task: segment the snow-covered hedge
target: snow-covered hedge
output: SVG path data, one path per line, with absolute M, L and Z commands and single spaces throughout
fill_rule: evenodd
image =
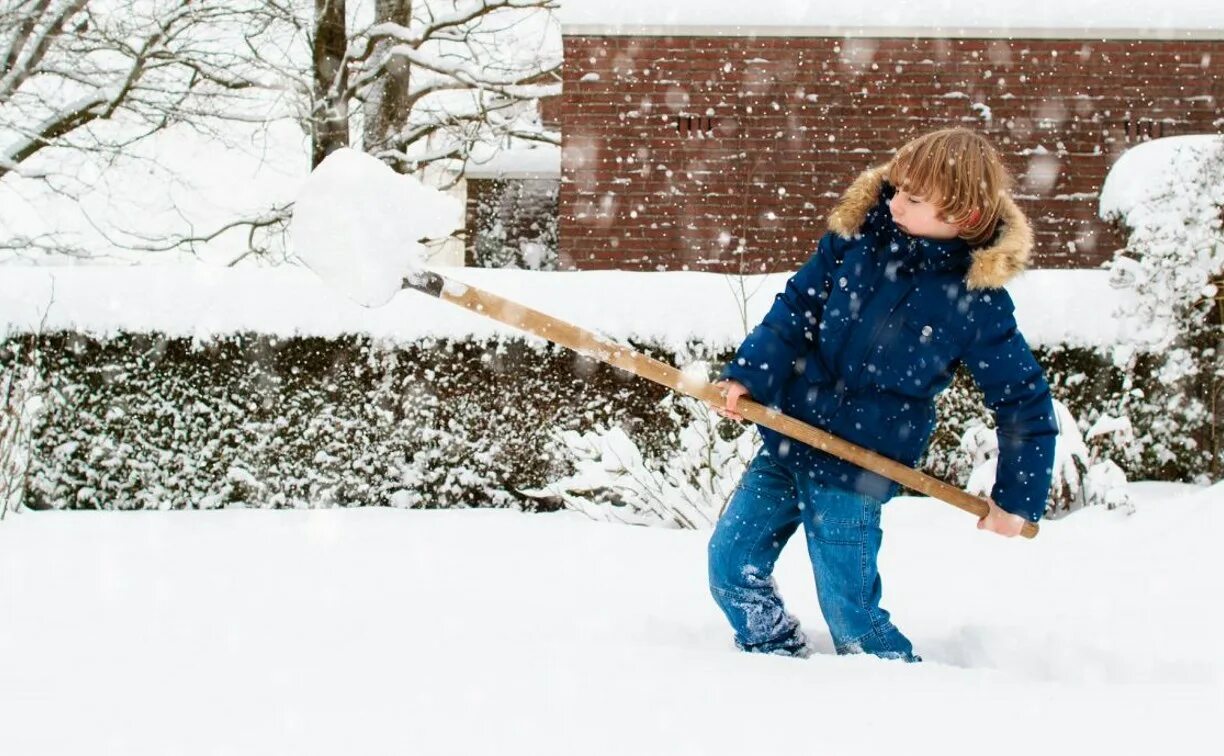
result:
M 718 513 L 753 443 L 742 427 L 726 422 L 715 426 L 692 407 L 680 406 L 659 387 L 551 345 L 510 337 L 390 344 L 363 337 L 318 338 L 239 335 L 206 341 L 146 334 L 93 337 L 59 331 L 35 338 L 42 384 L 40 421 L 34 429 L 24 504 L 31 507 L 116 508 L 250 506 L 272 507 L 389 505 L 438 507 L 483 505 L 547 508 L 563 504 L 605 506 L 627 521 L 661 520 L 697 526 Z M 1086 430 L 1102 415 L 1115 412 L 1128 378 L 1091 348 L 1038 349 L 1059 396 Z M 925 468 L 964 486 L 973 470 L 961 439 L 970 428 L 989 420 L 970 380 L 962 375 L 940 402 L 941 421 Z M 592 465 L 613 473 L 621 454 L 620 483 L 584 493 L 575 476 L 591 479 Z M 20 365 L 28 337 L 0 345 L 0 370 Z M 683 357 L 655 348 L 654 355 L 673 362 L 687 361 L 703 347 L 689 343 Z M 704 355 L 712 371 L 730 352 Z M 1147 477 L 1147 469 L 1131 466 L 1131 476 Z M 610 428 L 622 434 L 622 441 L 608 441 Z
M 656 387 L 428 297 L 404 292 L 384 307 L 368 310 L 338 298 L 306 270 L 288 269 L 148 268 L 3 268 L 0 277 L 0 370 L 20 378 L 32 441 L 25 498 L 34 507 L 206 507 L 240 503 L 256 506 L 359 505 L 434 506 L 476 505 L 573 506 L 622 520 L 698 525 L 716 516 L 753 444 L 753 437 Z M 454 277 L 644 349 L 674 364 L 715 371 L 763 314 L 788 275 L 726 276 L 703 273 L 561 273 L 456 269 Z M 1120 304 L 1105 271 L 1032 271 L 1010 287 L 1021 326 L 1078 426 L 1068 436 L 1067 451 L 1060 469 L 1083 473 L 1062 487 L 1058 506 L 1069 509 L 1094 497 L 1082 484 L 1107 458 L 1137 477 L 1157 477 L 1142 450 L 1146 429 L 1138 423 L 1131 441 L 1087 444 L 1080 436 L 1102 420 L 1112 424 L 1152 377 L 1140 354 L 1124 370 L 1104 355 L 1120 334 L 1110 312 Z M 964 446 L 989 420 L 970 382 L 963 375 L 941 399 L 941 422 L 926 465 L 930 472 L 963 485 L 988 450 Z M 1194 471 L 1164 465 L 1159 475 L 1184 478 Z
M 428 342 L 407 348 L 383 349 L 362 338 L 321 339 L 238 336 L 201 344 L 188 339 L 137 335 L 98 340 L 59 332 L 38 340 L 45 382 L 42 421 L 35 429 L 25 504 L 30 507 L 81 508 L 214 507 L 229 504 L 275 507 L 338 505 L 445 506 L 510 503 L 518 488 L 542 484 L 566 467 L 547 450 L 550 429 L 613 421 L 646 427 L 662 392 L 646 386 L 628 390 L 619 374 L 555 348 L 516 341 Z M 5 368 L 16 356 L 13 350 L 0 349 Z

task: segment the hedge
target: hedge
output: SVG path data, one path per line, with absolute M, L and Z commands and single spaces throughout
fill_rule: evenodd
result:
M 573 464 L 551 440 L 555 431 L 620 426 L 650 454 L 663 455 L 675 434 L 674 419 L 657 409 L 665 389 L 552 345 L 515 338 L 387 344 L 359 336 L 331 339 L 242 334 L 207 342 L 135 333 L 104 338 L 61 332 L 0 341 L 0 369 L 13 370 L 25 355 L 36 354 L 45 402 L 33 436 L 24 501 L 29 508 L 139 509 L 160 508 L 355 506 L 444 507 L 473 506 L 549 507 L 519 493 L 566 474 Z M 1102 411 L 1116 412 L 1125 405 L 1128 378 L 1094 350 L 1075 348 L 1036 349 L 1056 394 L 1086 428 Z M 957 445 L 967 423 L 988 416 L 967 375 L 960 375 L 939 402 L 940 422 L 926 461 L 927 471 L 961 485 L 967 472 Z M 1126 470 L 1132 478 L 1188 479 L 1194 472 L 1139 455 Z M 717 365 L 730 354 L 704 354 L 699 343 L 686 351 Z M 657 358 L 676 363 L 675 354 L 643 348 Z

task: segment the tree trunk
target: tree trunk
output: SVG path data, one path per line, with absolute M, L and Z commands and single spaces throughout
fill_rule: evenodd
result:
M 312 168 L 316 166 L 330 153 L 349 144 L 347 103 L 342 95 L 347 83 L 347 73 L 344 69 L 347 40 L 345 0 L 315 0 L 315 29 L 312 54 L 314 85 L 314 101 L 311 116 Z
M 400 57 L 387 62 L 386 74 L 374 82 L 364 102 L 364 123 L 363 138 L 365 151 L 376 156 L 384 150 L 398 148 L 393 136 L 407 123 L 409 114 L 408 95 L 411 71 L 410 65 Z M 412 0 L 375 0 L 375 23 L 394 23 L 406 27 L 411 24 Z M 376 49 L 375 57 L 381 56 L 383 49 Z M 384 41 L 379 43 L 380 48 L 387 46 L 390 42 Z M 396 166 L 399 161 L 389 161 L 389 165 Z

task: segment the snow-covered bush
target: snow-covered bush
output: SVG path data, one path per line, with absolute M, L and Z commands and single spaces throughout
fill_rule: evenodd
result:
M 1123 394 L 1125 412 L 1135 424 L 1138 444 L 1150 467 L 1163 467 L 1163 477 L 1175 477 L 1173 470 L 1188 470 L 1198 479 L 1218 480 L 1224 472 L 1224 431 L 1220 400 L 1224 385 L 1224 306 L 1224 137 L 1212 135 L 1169 138 L 1136 146 L 1119 159 L 1102 189 L 1101 216 L 1123 224 L 1129 231 L 1127 246 L 1109 264 L 1115 286 L 1133 289 L 1136 295 L 1116 316 L 1121 318 L 1130 340 L 1112 349 L 1113 362 L 1130 375 L 1144 358 L 1154 361 L 1155 382 L 1132 381 Z
M 1084 437 L 1087 445 L 1089 459 L 1100 460 L 1088 469 L 1085 487 L 1089 494 L 1086 505 L 1091 506 L 1102 505 L 1110 509 L 1120 508 L 1133 509 L 1124 485 L 1127 479 L 1124 469 L 1117 461 L 1129 462 L 1137 457 L 1138 449 L 1132 424 L 1128 419 L 1102 415 L 1089 429 Z
M 363 337 L 322 338 L 237 335 L 204 340 L 144 334 L 98 338 L 60 332 L 36 337 L 48 401 L 31 430 L 25 505 L 34 508 L 141 508 L 355 506 L 447 507 L 496 505 L 541 508 L 565 506 L 565 496 L 538 494 L 551 484 L 568 485 L 600 465 L 614 468 L 618 454 L 625 474 L 600 471 L 602 494 L 570 492 L 597 505 L 593 512 L 669 520 L 699 524 L 717 514 L 756 442 L 749 428 L 727 422 L 717 423 L 703 406 L 672 397 L 663 388 L 556 347 L 509 337 L 382 342 Z M 1124 381 L 1150 382 L 1142 373 L 1130 377 L 1090 348 L 1037 350 L 1056 394 L 1088 429 L 1105 414 L 1120 417 Z M 959 445 L 965 429 L 989 416 L 971 380 L 963 372 L 939 400 L 939 424 L 923 469 L 958 486 L 966 484 L 970 471 Z M 1132 478 L 1158 478 L 1141 456 L 1122 452 L 1142 444 L 1143 432 L 1093 457 L 1092 446 L 1110 441 L 1088 433 L 1089 457 L 1113 459 Z M 710 354 L 697 342 L 647 352 L 674 365 L 702 359 L 719 366 L 730 354 Z M 19 336 L 0 343 L 0 371 L 12 371 Z M 642 467 L 650 475 L 627 476 Z
M 471 247 L 471 263 L 478 267 L 503 268 L 519 268 L 529 270 L 555 270 L 558 266 L 558 203 L 559 183 L 554 180 L 526 179 L 500 179 L 496 180 L 469 180 L 468 187 L 475 206 L 475 232 Z
M 620 428 L 598 428 L 587 432 L 567 431 L 557 434 L 556 456 L 573 455 L 576 471 L 529 495 L 554 498 L 597 519 L 643 524 L 662 523 L 683 527 L 712 523 L 721 512 L 758 444 L 757 433 L 738 425 L 718 422 L 718 417 L 697 401 L 668 395 L 660 405 L 674 430 L 656 457 L 646 453 Z M 1099 405 L 1117 404 L 1117 398 L 1094 393 L 1122 382 L 1117 375 L 1105 381 L 1108 365 L 1091 368 L 1095 356 L 1089 350 L 1057 350 L 1044 358 L 1057 390 L 1080 408 L 1084 423 L 1079 423 L 1065 403 L 1055 400 L 1061 431 L 1056 447 L 1056 467 L 1047 514 L 1056 517 L 1090 505 L 1128 509 L 1127 476 L 1118 462 L 1133 464 L 1136 460 L 1134 431 L 1128 421 L 1102 412 Z M 940 397 L 938 430 L 922 466 L 924 471 L 984 496 L 993 488 L 998 443 L 985 406 L 966 375 L 960 375 L 949 392 Z M 1077 367 L 1097 373 L 1097 380 L 1089 383 Z
M 754 429 L 725 423 L 703 403 L 691 398 L 668 394 L 659 407 L 676 429 L 662 459 L 648 459 L 637 445 L 621 428 L 601 428 L 586 432 L 562 431 L 556 436 L 557 455 L 573 454 L 576 471 L 531 494 L 542 497 L 557 497 L 569 507 L 597 519 L 638 524 L 658 524 L 686 528 L 710 527 L 717 521 L 759 443 Z
M 30 461 L 31 438 L 44 402 L 44 384 L 39 367 L 40 357 L 35 338 L 13 340 L 3 348 L 6 354 L 0 361 L 0 521 L 10 512 L 17 512 L 21 509 Z
M 1047 515 L 1055 517 L 1089 506 L 1103 505 L 1110 509 L 1131 507 L 1126 487 L 1127 479 L 1124 471 L 1106 454 L 1117 446 L 1104 443 L 1088 444 L 1074 416 L 1064 404 L 1056 400 L 1055 409 L 1059 427 L 1055 448 L 1054 472 Z M 984 496 L 989 495 L 995 481 L 999 450 L 997 436 L 993 428 L 981 421 L 975 421 L 967 428 L 959 444 L 970 472 L 965 487 L 969 492 Z M 1101 440 L 1113 437 L 1115 444 L 1124 444 L 1129 422 L 1104 415 L 1088 432 L 1088 438 Z

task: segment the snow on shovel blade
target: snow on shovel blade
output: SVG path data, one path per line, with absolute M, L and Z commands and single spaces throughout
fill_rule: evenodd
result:
M 415 177 L 398 174 L 379 159 L 345 147 L 328 155 L 306 180 L 296 200 L 290 231 L 294 254 L 326 282 L 363 306 L 377 307 L 387 303 L 402 287 L 406 278 L 421 279 L 426 250 L 418 240 L 444 238 L 462 226 L 465 214 L 462 202 L 420 182 Z

